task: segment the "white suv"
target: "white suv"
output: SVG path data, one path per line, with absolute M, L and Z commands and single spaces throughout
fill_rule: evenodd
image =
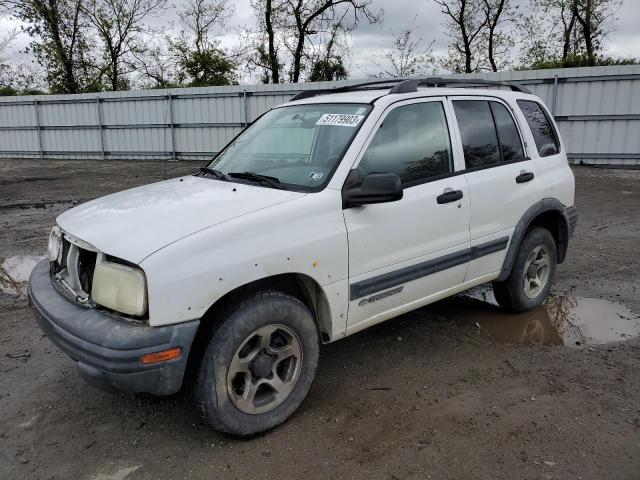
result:
M 49 338 L 76 361 L 84 378 L 104 390 L 168 395 L 178 391 L 188 373 L 200 414 L 216 429 L 240 436 L 268 430 L 289 418 L 307 395 L 315 374 L 321 342 L 331 342 L 398 315 L 489 281 L 501 306 L 522 312 L 541 304 L 551 288 L 557 264 L 563 262 L 577 217 L 574 205 L 574 181 L 557 128 L 542 102 L 519 85 L 470 80 L 427 79 L 368 83 L 327 91 L 308 91 L 261 116 L 197 174 L 156 183 L 90 201 L 61 214 L 49 238 L 49 258 L 37 266 L 30 277 L 29 296 L 41 326 Z

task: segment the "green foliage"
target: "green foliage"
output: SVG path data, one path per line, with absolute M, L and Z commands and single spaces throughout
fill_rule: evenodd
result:
M 43 95 L 48 93 L 38 89 L 31 88 L 20 90 L 8 85 L 0 85 L 0 96 L 15 96 L 24 95 L 22 96 L 31 95 Z
M 344 80 L 348 78 L 348 73 L 340 56 L 326 59 L 322 59 L 315 61 L 312 65 L 308 80 L 312 82 L 319 81 L 323 81 Z
M 20 92 L 14 88 L 10 86 L 0 86 L 0 96 L 12 96 L 19 95 Z
M 566 59 L 559 58 L 555 58 L 536 61 L 527 66 L 521 66 L 516 70 L 538 70 L 564 68 L 572 68 L 598 66 L 635 65 L 640 63 L 640 59 L 632 58 L 616 58 L 608 56 L 598 56 L 592 58 L 586 54 L 569 55 Z
M 43 95 L 47 93 L 39 89 L 35 89 L 31 88 L 33 89 L 27 89 L 20 91 L 20 95 L 25 95 L 23 96 L 32 95 Z
M 193 87 L 218 86 L 237 84 L 235 74 L 236 66 L 227 57 L 223 51 L 213 47 L 202 51 L 190 50 L 184 43 L 178 47 L 181 58 L 180 62 L 181 76 L 185 79 L 181 83 L 185 86 Z

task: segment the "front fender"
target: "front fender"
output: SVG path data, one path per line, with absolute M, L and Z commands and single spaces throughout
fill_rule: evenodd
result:
M 340 191 L 326 189 L 321 192 L 245 215 L 208 229 L 195 233 L 156 252 L 141 263 L 148 280 L 150 325 L 162 325 L 201 318 L 215 302 L 229 292 L 249 283 L 280 274 L 295 273 L 309 276 L 323 289 L 329 301 L 333 318 L 346 318 L 348 298 L 348 251 L 346 230 L 342 213 Z

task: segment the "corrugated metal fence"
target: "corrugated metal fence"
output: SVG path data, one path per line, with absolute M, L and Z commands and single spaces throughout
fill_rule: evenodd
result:
M 295 84 L 217 87 L 86 94 L 13 97 L 0 97 L 0 158 L 125 159 L 207 159 L 218 151 L 244 127 L 263 112 L 286 101 L 300 90 L 336 87 L 358 81 Z M 526 86 L 543 99 L 552 111 L 559 124 L 573 162 L 640 165 L 640 66 L 618 66 L 481 74 L 482 78 L 516 81 Z

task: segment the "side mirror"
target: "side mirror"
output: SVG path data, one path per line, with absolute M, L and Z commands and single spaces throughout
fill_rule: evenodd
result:
M 367 175 L 359 186 L 348 188 L 342 192 L 343 204 L 343 208 L 348 208 L 370 204 L 383 203 L 400 200 L 403 196 L 403 190 L 401 181 L 398 175 L 394 173 L 372 173 Z

